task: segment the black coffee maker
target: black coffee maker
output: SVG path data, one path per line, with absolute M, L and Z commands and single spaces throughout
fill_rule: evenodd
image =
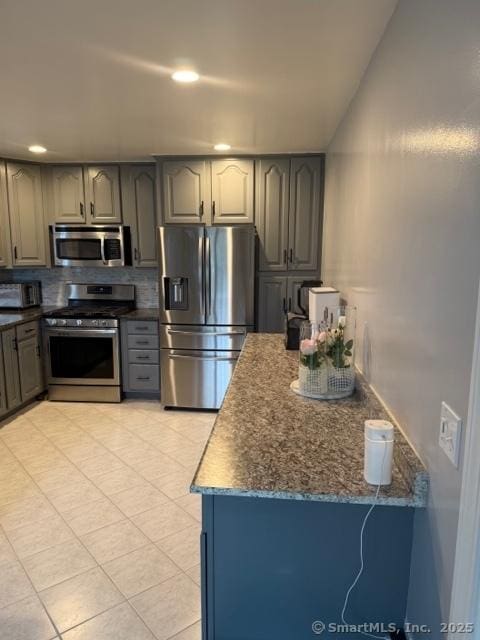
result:
M 301 314 L 298 313 L 288 312 L 285 317 L 285 345 L 287 350 L 298 350 L 300 341 L 300 330 L 302 323 L 308 319 L 308 290 L 313 287 L 319 287 L 323 285 L 323 280 L 304 280 L 301 284 L 297 291 L 297 307 L 301 310 Z

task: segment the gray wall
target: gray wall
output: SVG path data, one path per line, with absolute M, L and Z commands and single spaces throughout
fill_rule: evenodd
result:
M 372 384 L 399 421 L 432 475 L 429 508 L 416 516 L 408 611 L 409 621 L 433 624 L 432 638 L 439 638 L 438 621 L 448 619 L 458 513 L 461 476 L 438 447 L 440 402 L 445 399 L 461 416 L 466 417 L 480 264 L 480 3 L 476 0 L 400 0 L 346 115 L 336 133 L 327 153 L 323 272 L 324 282 L 338 286 L 351 303 L 358 305 L 359 364 L 366 369 Z
M 19 281 L 38 280 L 42 281 L 43 305 L 65 305 L 65 283 L 70 282 L 118 283 L 135 285 L 137 307 L 145 308 L 158 306 L 158 289 L 157 285 L 158 273 L 156 268 L 141 269 L 129 267 L 122 268 L 65 268 L 0 270 L 0 281 L 11 280 Z

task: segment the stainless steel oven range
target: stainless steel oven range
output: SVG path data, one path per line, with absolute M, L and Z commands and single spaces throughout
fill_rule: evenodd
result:
M 86 284 L 68 284 L 67 289 L 68 306 L 46 313 L 43 322 L 43 330 L 47 367 L 48 398 L 54 401 L 76 401 L 121 402 L 119 317 L 134 308 L 134 285 Z

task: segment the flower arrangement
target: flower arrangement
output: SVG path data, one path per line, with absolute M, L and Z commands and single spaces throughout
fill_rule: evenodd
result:
M 342 308 L 334 323 L 332 314 L 330 323 L 325 322 L 318 325 L 307 323 L 302 327 L 302 337 L 300 346 L 299 389 L 307 394 L 329 398 L 343 397 L 352 393 L 354 389 L 355 372 L 352 366 L 354 341 L 350 334 L 352 321 L 347 322 L 347 317 L 344 313 L 345 308 Z M 349 316 L 353 315 L 350 311 Z

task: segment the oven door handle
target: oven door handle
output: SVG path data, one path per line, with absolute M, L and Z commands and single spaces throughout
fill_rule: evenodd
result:
M 47 337 L 52 336 L 77 337 L 85 336 L 86 337 L 96 337 L 94 336 L 102 337 L 115 336 L 118 332 L 117 328 L 94 329 L 84 328 L 53 328 L 55 329 L 47 328 L 46 333 Z

